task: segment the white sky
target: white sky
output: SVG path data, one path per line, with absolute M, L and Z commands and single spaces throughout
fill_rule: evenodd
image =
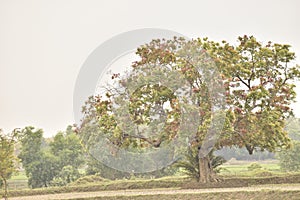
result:
M 226 40 L 234 43 L 239 35 L 254 35 L 261 41 L 271 41 L 291 44 L 298 57 L 298 64 L 300 59 L 300 30 L 299 26 L 300 12 L 300 1 L 294 0 L 253 0 L 249 1 L 233 0 L 180 1 L 170 0 L 153 0 L 149 1 L 131 0 L 112 0 L 108 1 L 96 0 L 0 0 L 0 128 L 10 132 L 13 128 L 31 125 L 44 129 L 46 137 L 53 135 L 59 130 L 64 130 L 68 124 L 73 124 L 73 92 L 76 79 L 81 66 L 90 53 L 103 42 L 120 33 L 141 28 L 159 28 L 172 30 L 183 34 L 189 37 L 202 37 L 206 36 L 214 40 Z M 294 109 L 300 114 L 300 104 Z

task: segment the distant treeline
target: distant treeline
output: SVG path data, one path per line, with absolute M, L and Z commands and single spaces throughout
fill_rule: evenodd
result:
M 234 158 L 238 160 L 262 160 L 271 159 L 275 159 L 275 153 L 273 153 L 266 151 L 260 152 L 262 151 L 256 151 L 251 155 L 249 155 L 248 150 L 247 152 L 246 148 L 242 148 L 232 147 L 233 148 L 226 147 L 228 148 L 224 148 L 215 152 L 215 154 L 221 156 L 227 160 L 229 160 L 232 158 Z

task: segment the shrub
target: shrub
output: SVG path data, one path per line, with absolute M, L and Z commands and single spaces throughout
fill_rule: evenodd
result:
M 200 176 L 199 175 L 199 163 L 198 150 L 194 150 L 196 149 L 189 148 L 187 154 L 186 154 L 184 159 L 180 161 L 179 161 L 174 165 L 180 168 L 183 168 L 184 170 L 183 172 L 187 175 L 198 180 L 199 180 Z M 222 157 L 220 156 L 216 156 L 212 153 L 214 152 L 212 150 L 209 154 L 209 156 L 212 168 L 213 169 L 215 173 L 219 173 L 221 169 L 219 168 L 218 167 L 227 161 Z
M 260 177 L 266 177 L 273 176 L 273 173 L 267 170 L 259 168 L 260 169 L 255 169 L 253 172 L 253 176 Z
M 64 167 L 63 167 L 62 171 L 55 177 L 54 178 L 51 182 L 51 186 L 64 186 L 72 182 L 73 182 L 78 179 L 81 175 L 78 170 L 79 169 L 74 169 L 74 167 L 69 165 Z
M 76 182 L 71 183 L 71 185 L 82 185 L 90 183 L 100 182 L 107 181 L 107 179 L 105 179 L 98 175 L 87 175 L 89 176 L 85 176 L 80 178 L 75 181 Z
M 262 169 L 262 166 L 260 164 L 256 163 L 252 163 L 249 167 L 248 165 L 248 171 L 253 171 L 258 169 Z

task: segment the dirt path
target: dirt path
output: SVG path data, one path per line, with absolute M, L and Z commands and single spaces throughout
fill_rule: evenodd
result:
M 300 184 L 282 184 L 280 185 L 263 185 L 252 187 L 227 188 L 221 188 L 199 189 L 155 189 L 133 190 L 129 190 L 107 191 L 92 192 L 70 193 L 52 194 L 46 195 L 42 195 L 22 197 L 17 197 L 9 198 L 9 200 L 46 200 L 69 199 L 84 198 L 93 197 L 116 196 L 127 196 L 146 195 L 169 194 L 186 194 L 213 193 L 228 192 L 251 191 L 271 190 L 294 191 L 300 191 Z

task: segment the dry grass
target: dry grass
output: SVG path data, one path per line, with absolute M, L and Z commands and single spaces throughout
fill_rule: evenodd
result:
M 128 196 L 106 197 L 87 198 L 83 198 L 77 199 L 75 200 L 134 200 L 158 200 L 156 199 L 165 200 L 180 200 L 184 199 L 193 200 L 234 200 L 256 199 L 263 200 L 285 199 L 292 200 L 299 200 L 300 198 L 300 191 L 263 191 L 257 192 L 235 192 L 217 193 L 195 194 L 185 194 L 163 195 L 150 195 Z
M 245 187 L 254 185 L 269 184 L 298 183 L 300 183 L 300 175 L 285 175 L 287 176 L 264 177 L 260 178 L 246 177 L 236 177 L 232 178 L 224 177 L 218 182 L 206 184 L 201 184 L 197 182 L 183 177 L 179 178 L 168 178 L 148 180 L 126 180 L 110 181 L 106 181 L 95 183 L 90 183 L 82 185 L 69 186 L 65 187 L 58 187 L 37 189 L 29 190 L 31 189 L 21 190 L 13 190 L 9 191 L 9 196 L 29 196 L 33 195 L 54 194 L 64 193 L 83 192 L 103 191 L 108 190 L 115 190 L 138 189 L 168 188 L 196 189 L 211 188 L 222 188 L 241 187 Z

